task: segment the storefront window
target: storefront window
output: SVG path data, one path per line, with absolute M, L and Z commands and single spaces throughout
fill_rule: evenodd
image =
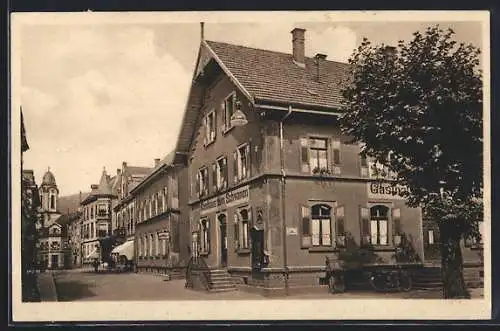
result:
M 385 206 L 379 205 L 375 205 L 370 210 L 370 239 L 372 245 L 388 245 L 388 212 L 389 208 Z
M 310 230 L 311 232 L 312 246 L 331 246 L 332 242 L 331 239 L 331 207 L 324 205 L 313 205 L 311 211 L 311 223 Z

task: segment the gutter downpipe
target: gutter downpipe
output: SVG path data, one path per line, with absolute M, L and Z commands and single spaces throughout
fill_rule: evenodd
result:
M 284 121 L 291 115 L 292 111 L 292 107 L 291 104 L 288 108 L 288 112 L 284 115 L 280 121 L 279 133 L 280 135 L 280 153 L 281 175 L 281 218 L 283 249 L 283 259 L 285 291 L 285 296 L 289 296 L 289 273 L 287 259 L 287 246 L 286 223 L 286 216 L 285 218 L 286 208 L 285 190 L 286 178 L 285 168 L 284 151 L 283 126 Z

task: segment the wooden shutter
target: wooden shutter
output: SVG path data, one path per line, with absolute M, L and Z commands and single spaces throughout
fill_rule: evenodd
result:
M 214 109 L 213 114 L 213 128 L 212 126 L 213 136 L 215 138 L 213 138 L 215 141 L 217 134 L 217 113 L 216 109 Z
M 337 206 L 336 211 L 336 229 L 337 245 L 340 247 L 344 247 L 346 246 L 345 225 L 345 219 L 344 215 L 345 213 L 344 206 Z
M 301 219 L 302 235 L 302 247 L 310 247 L 312 243 L 311 240 L 311 234 L 310 225 L 311 227 L 310 221 L 311 223 L 310 216 L 310 207 L 308 206 L 300 206 Z
M 369 167 L 367 158 L 365 156 L 361 156 L 360 154 L 360 173 L 361 177 L 369 177 Z
M 392 211 L 393 230 L 393 234 L 396 235 L 401 235 L 401 209 L 399 208 L 393 208 Z
M 206 250 L 207 254 L 210 254 L 211 248 L 211 236 L 210 223 L 210 219 L 207 218 L 206 221 L 207 240 L 207 245 Z
M 217 192 L 218 187 L 217 186 L 217 162 L 216 162 L 212 164 L 212 180 L 213 192 Z
M 206 146 L 208 142 L 207 138 L 208 134 L 208 129 L 207 122 L 208 118 L 206 115 L 203 119 L 203 128 L 202 132 L 204 137 L 203 144 L 205 146 Z
M 239 249 L 239 221 L 238 214 L 239 213 L 235 212 L 234 217 L 234 237 L 235 251 Z
M 226 129 L 226 116 L 225 99 L 221 104 L 221 108 L 222 122 L 222 126 L 224 132 Z
M 200 171 L 196 172 L 196 181 L 195 186 L 196 190 L 195 190 L 197 197 L 200 195 L 200 188 L 201 190 L 200 183 L 200 172 L 198 172 Z
M 369 208 L 364 207 L 360 207 L 360 212 L 361 232 L 361 239 L 360 241 L 362 245 L 369 245 L 370 243 L 370 222 L 369 217 L 370 213 Z
M 300 137 L 300 157 L 301 171 L 304 172 L 309 173 L 310 171 L 309 150 L 309 143 L 308 138 L 304 137 Z
M 227 187 L 228 181 L 228 172 L 227 159 L 225 156 L 223 159 L 223 188 L 225 189 Z
M 245 147 L 246 157 L 246 170 L 247 178 L 251 178 L 251 147 L 249 142 Z
M 340 148 L 341 146 L 340 139 L 338 138 L 331 138 L 330 141 L 331 159 L 332 169 L 332 173 L 335 174 L 340 174 L 341 152 Z
M 233 152 L 233 183 L 237 184 L 239 176 L 238 171 L 238 152 L 237 150 Z

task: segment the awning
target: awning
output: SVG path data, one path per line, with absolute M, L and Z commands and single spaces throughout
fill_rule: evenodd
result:
M 113 254 L 117 254 L 120 256 L 124 256 L 129 260 L 133 260 L 134 258 L 134 240 L 130 240 L 114 248 L 111 253 Z
M 100 258 L 99 253 L 96 247 L 90 254 L 85 257 L 88 259 L 96 259 Z

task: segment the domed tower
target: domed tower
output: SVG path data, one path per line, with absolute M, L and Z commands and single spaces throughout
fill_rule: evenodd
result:
M 50 222 L 56 219 L 61 215 L 57 210 L 58 198 L 59 191 L 56 182 L 55 178 L 49 167 L 47 171 L 44 175 L 41 184 L 39 188 L 41 213 L 45 226 L 48 226 Z

